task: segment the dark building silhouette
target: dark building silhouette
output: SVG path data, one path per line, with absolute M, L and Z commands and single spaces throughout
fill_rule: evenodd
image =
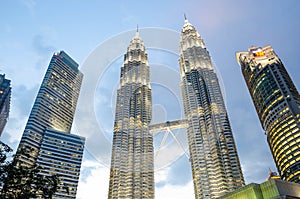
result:
M 8 120 L 9 116 L 10 107 L 11 91 L 11 81 L 7 79 L 5 79 L 5 75 L 3 74 L 4 75 L 0 75 L 0 136 L 1 136 Z

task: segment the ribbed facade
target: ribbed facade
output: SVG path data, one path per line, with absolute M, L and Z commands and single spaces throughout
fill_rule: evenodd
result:
M 244 185 L 244 181 L 238 156 L 227 113 L 220 88 L 218 79 L 213 66 L 209 53 L 206 49 L 205 45 L 199 34 L 189 22 L 186 19 L 180 37 L 180 57 L 179 61 L 181 78 L 181 85 L 185 115 L 188 122 L 187 133 L 190 153 L 190 157 L 194 186 L 195 198 L 200 199 L 208 199 L 217 198 Z
M 22 148 L 33 150 L 31 154 L 31 158 L 26 158 L 24 155 L 19 157 L 20 161 L 24 164 L 34 165 L 38 163 L 42 167 L 52 170 L 53 175 L 54 173 L 61 174 L 57 170 L 57 161 L 48 157 L 48 159 L 43 159 L 45 154 L 45 144 L 49 143 L 48 137 L 50 132 L 57 132 L 57 141 L 53 141 L 51 144 L 51 148 L 56 151 L 48 151 L 49 155 L 53 152 L 57 157 L 66 153 L 66 148 L 69 148 L 69 157 L 61 160 L 61 165 L 69 164 L 73 154 L 78 156 L 78 151 L 75 151 L 71 148 L 76 146 L 76 144 L 72 145 L 71 142 L 66 145 L 62 145 L 61 139 L 73 139 L 77 135 L 71 135 L 70 132 L 81 85 L 83 74 L 78 69 L 78 64 L 63 51 L 54 54 L 51 60 L 33 106 L 21 140 L 18 149 L 19 152 Z M 82 151 L 79 159 L 81 160 L 74 163 L 72 167 L 66 167 L 65 173 L 72 172 L 74 177 L 78 177 L 79 173 L 78 168 L 81 166 Z M 76 192 L 76 188 L 69 197 L 75 198 Z M 77 180 L 72 187 L 77 187 L 78 179 Z M 74 168 L 78 173 L 73 172 Z M 64 138 L 61 138 L 62 133 Z
M 37 160 L 37 164 L 42 167 L 42 174 L 47 175 L 51 175 L 55 174 L 60 176 L 60 182 L 58 190 L 52 198 L 59 198 L 63 199 L 68 198 L 76 198 L 77 186 L 79 179 L 81 164 L 83 153 L 84 148 L 85 138 L 75 135 L 53 130 L 48 128 L 44 133 L 39 153 Z M 65 190 L 68 189 L 68 192 Z
M 281 178 L 288 181 L 300 183 L 300 100 L 300 96 L 294 84 L 281 61 L 274 51 L 271 46 L 266 46 L 262 48 L 256 47 L 249 48 L 247 52 L 237 52 L 237 60 L 241 67 L 243 75 L 254 104 L 262 126 L 266 133 L 268 142 Z
M 4 129 L 4 127 L 5 127 L 9 117 L 10 106 L 11 92 L 11 85 L 10 80 L 6 79 L 5 80 L 5 75 L 0 75 L 0 136 L 1 136 Z
M 117 93 L 113 139 L 110 178 L 108 199 L 137 198 L 149 199 L 154 198 L 154 158 L 153 137 L 149 130 L 149 125 L 151 120 L 152 108 L 152 97 L 150 85 L 150 76 L 147 53 L 138 32 L 131 42 L 124 57 L 124 64 L 121 69 L 121 73 L 119 87 Z
M 242 188 L 228 194 L 227 194 L 219 199 L 276 199 L 299 199 L 300 197 L 300 185 L 295 183 L 288 182 L 276 179 L 272 179 L 270 180 L 265 182 L 261 184 L 252 183 Z

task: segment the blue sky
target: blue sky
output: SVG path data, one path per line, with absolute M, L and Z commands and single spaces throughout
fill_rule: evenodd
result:
M 149 55 L 149 62 L 152 72 L 152 81 L 155 123 L 170 119 L 181 119 L 179 79 L 178 72 L 177 53 L 154 48 L 164 42 L 160 40 L 162 36 L 153 34 L 150 40 L 148 28 L 157 28 L 174 36 L 169 42 L 168 46 L 172 49 L 180 44 L 175 38 L 180 31 L 184 22 L 183 13 L 186 13 L 189 20 L 196 28 L 204 40 L 215 64 L 223 89 L 229 116 L 246 182 L 262 182 L 266 178 L 269 168 L 275 169 L 264 133 L 261 127 L 249 94 L 246 87 L 239 67 L 235 59 L 235 51 L 245 51 L 252 45 L 264 46 L 271 45 L 284 63 L 295 84 L 299 88 L 300 79 L 299 72 L 298 53 L 297 49 L 300 43 L 300 2 L 296 0 L 281 1 L 265 0 L 239 1 L 235 0 L 219 1 L 215 0 L 207 1 L 198 0 L 180 1 L 167 0 L 163 1 L 82 1 L 76 0 L 72 1 L 2 0 L 0 10 L 0 28 L 1 32 L 0 43 L 0 69 L 12 82 L 12 95 L 10 119 L 1 140 L 16 148 L 23 132 L 30 111 L 41 82 L 52 55 L 56 51 L 64 50 L 79 63 L 84 72 L 87 67 L 91 58 L 106 43 L 112 43 L 116 49 L 112 49 L 111 53 L 116 53 L 115 59 L 109 60 L 105 66 L 107 70 L 97 80 L 93 93 L 94 111 L 97 122 L 104 125 L 103 130 L 105 137 L 88 134 L 88 117 L 85 125 L 75 120 L 73 132 L 87 137 L 87 143 L 78 192 L 78 198 L 103 198 L 107 196 L 109 172 L 107 165 L 103 164 L 110 155 L 110 133 L 113 123 L 113 115 L 115 95 L 123 55 L 138 23 Z M 170 164 L 156 172 L 156 198 L 193 198 L 193 191 L 189 161 L 183 155 Z M 118 36 L 124 36 L 124 41 L 116 43 Z M 109 52 L 101 51 L 104 58 Z M 82 95 L 79 109 L 83 108 Z M 95 65 L 94 71 L 99 70 L 99 66 Z M 160 161 L 165 161 L 165 157 L 161 156 Z M 177 132 L 178 137 L 184 133 Z M 161 135 L 155 137 L 160 140 Z M 181 142 L 187 141 L 183 137 Z M 157 44 L 152 43 L 159 40 Z

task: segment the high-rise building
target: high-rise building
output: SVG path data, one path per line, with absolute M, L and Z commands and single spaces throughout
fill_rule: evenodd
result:
M 153 137 L 149 130 L 149 126 L 152 114 L 152 95 L 150 85 L 150 74 L 147 55 L 144 44 L 137 31 L 135 36 L 131 41 L 124 58 L 124 64 L 121 68 L 120 82 L 117 92 L 117 96 L 114 127 L 110 177 L 109 190 L 108 199 L 129 198 L 140 198 L 149 199 L 154 198 L 154 167 L 153 163 L 154 159 Z
M 280 175 L 283 180 L 300 183 L 300 100 L 300 96 L 293 82 L 280 59 L 275 53 L 271 46 L 266 46 L 262 48 L 254 46 L 249 48 L 247 52 L 237 52 L 236 56 L 254 104 L 263 129 L 264 129 L 267 139 L 269 145 L 278 170 Z
M 80 90 L 83 74 L 79 71 L 77 63 L 68 55 L 63 51 L 53 55 L 32 109 L 21 140 L 18 149 L 19 152 L 22 148 L 33 150 L 30 158 L 24 155 L 18 156 L 22 164 L 33 165 L 39 165 L 42 169 L 41 173 L 47 175 L 56 174 L 60 176 L 60 180 L 69 188 L 70 192 L 68 195 L 62 184 L 53 198 L 75 198 L 76 194 L 79 174 L 83 152 L 83 148 L 85 140 L 79 136 L 70 134 L 71 127 Z
M 0 137 L 8 120 L 10 108 L 10 104 L 11 92 L 10 80 L 6 79 L 4 74 L 2 75 L 0 75 Z
M 85 138 L 64 132 L 56 131 L 52 129 L 47 129 L 44 133 L 42 142 L 40 148 L 39 154 L 37 158 L 37 164 L 41 166 L 42 170 L 41 173 L 45 175 L 51 175 L 56 174 L 60 176 L 60 183 L 64 186 L 59 186 L 54 198 L 75 198 L 78 184 L 81 165 L 83 154 Z M 69 193 L 65 192 L 67 188 Z
M 182 29 L 180 41 L 180 57 L 179 61 L 181 78 L 181 86 L 183 98 L 184 111 L 188 123 L 187 132 L 195 194 L 195 198 L 200 199 L 208 199 L 217 198 L 244 185 L 244 181 L 238 156 L 232 132 L 217 76 L 209 54 L 203 41 L 193 25 L 186 19 Z

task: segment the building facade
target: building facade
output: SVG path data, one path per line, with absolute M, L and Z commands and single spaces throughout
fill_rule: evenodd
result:
M 181 78 L 181 85 L 185 115 L 188 122 L 187 132 L 195 194 L 195 198 L 200 199 L 208 199 L 217 198 L 244 185 L 244 181 L 238 156 L 227 113 L 217 76 L 209 54 L 202 39 L 192 24 L 191 25 L 186 19 L 181 34 L 179 52 L 180 50 L 180 57 L 179 61 Z
M 31 165 L 38 165 L 45 169 L 42 173 L 46 175 L 50 169 L 52 174 L 59 174 L 62 182 L 68 181 L 71 177 L 73 185 L 69 188 L 73 189 L 68 196 L 70 198 L 75 198 L 77 189 L 78 179 L 83 151 L 84 139 L 78 136 L 70 134 L 71 127 L 80 90 L 83 74 L 79 71 L 77 63 L 68 55 L 63 50 L 53 55 L 36 98 L 18 148 L 18 152 L 22 149 L 33 151 L 30 158 L 23 156 L 18 156 L 22 164 Z M 60 197 L 61 192 L 66 192 L 66 190 L 59 188 L 59 190 L 54 198 L 67 198 L 65 197 Z M 60 162 L 60 168 L 59 170 L 58 161 Z M 74 157 L 76 160 L 72 161 Z M 79 140 L 82 141 L 78 144 Z
M 271 179 L 271 180 L 265 182 L 261 184 L 252 183 L 242 188 L 225 195 L 225 196 L 219 198 L 222 199 L 276 199 L 299 199 L 300 197 L 300 185 L 295 183 L 288 182 L 280 180 Z
M 3 74 L 4 75 L 0 75 L 0 136 L 2 135 L 4 128 L 5 127 L 9 117 L 10 106 L 11 92 L 11 81 L 7 79 L 5 79 L 5 75 Z
M 132 198 L 138 198 L 149 199 L 154 198 L 154 158 L 153 137 L 149 130 L 149 126 L 152 115 L 152 96 L 150 84 L 150 72 L 146 50 L 137 30 L 135 37 L 131 41 L 124 58 L 124 64 L 121 69 L 121 73 L 119 87 L 117 91 L 117 97 L 115 115 L 111 164 L 109 189 L 108 199 Z
M 84 148 L 85 138 L 75 135 L 53 130 L 54 129 L 47 129 L 44 133 L 42 142 L 40 148 L 39 154 L 37 158 L 37 163 L 42 169 L 41 173 L 45 175 L 53 175 L 55 174 L 60 176 L 60 182 L 61 186 L 58 187 L 58 190 L 55 194 L 53 198 L 76 198 L 76 194 L 80 171 Z M 65 190 L 68 189 L 68 192 Z
M 239 52 L 236 54 L 237 60 L 241 67 L 242 72 L 262 126 L 266 134 L 268 143 L 281 178 L 288 181 L 300 183 L 300 100 L 300 96 L 293 82 L 280 59 L 275 53 L 271 46 L 267 46 L 260 48 L 255 46 L 249 48 L 247 52 Z

